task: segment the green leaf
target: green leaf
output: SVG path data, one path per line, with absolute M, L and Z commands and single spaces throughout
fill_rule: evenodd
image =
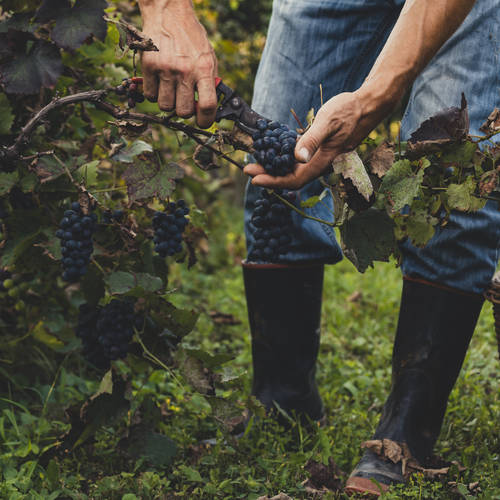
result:
M 51 32 L 52 39 L 57 45 L 65 49 L 74 50 L 81 46 L 83 42 L 93 35 L 100 40 L 104 40 L 107 32 L 107 25 L 103 18 L 104 10 L 107 7 L 106 0 L 77 0 L 73 7 L 69 0 L 45 0 L 37 13 L 37 19 L 43 22 L 50 20 L 55 20 L 55 25 Z
M 130 273 L 122 271 L 117 271 L 106 277 L 105 282 L 108 287 L 111 294 L 124 294 L 136 288 L 140 288 L 145 291 L 154 292 L 163 288 L 163 282 L 160 277 L 153 276 L 147 273 Z
M 446 148 L 441 157 L 441 161 L 444 163 L 451 163 L 460 166 L 466 166 L 471 163 L 473 158 L 474 154 L 478 148 L 478 144 L 470 141 L 465 142 L 460 144 L 454 144 Z
M 152 152 L 153 150 L 151 145 L 141 140 L 135 140 L 130 146 L 126 148 L 121 150 L 111 157 L 112 160 L 118 161 L 126 163 L 133 163 L 135 157 L 145 152 Z
M 9 238 L 5 246 L 2 250 L 2 254 L 0 258 L 0 266 L 6 267 L 11 265 L 31 246 L 38 235 L 40 231 L 38 230 L 34 232 L 27 234 L 20 234 L 13 238 Z
M 357 213 L 340 227 L 343 251 L 346 256 L 362 274 L 369 266 L 373 266 L 373 261 L 388 261 L 396 246 L 396 242 L 394 234 L 394 222 L 385 212 L 374 209 L 370 209 L 363 212 Z
M 192 310 L 186 309 L 178 309 L 172 304 L 166 301 L 162 301 L 161 311 L 164 324 L 170 331 L 175 332 L 176 337 L 183 337 L 192 331 L 198 319 L 199 314 Z
M 479 210 L 485 206 L 487 200 L 479 198 L 473 195 L 476 189 L 476 182 L 472 177 L 468 177 L 463 184 L 452 184 L 446 189 L 447 202 L 450 208 L 453 209 L 466 212 Z
M 320 197 L 317 195 L 309 198 L 308 199 L 301 202 L 301 208 L 311 208 L 315 206 L 320 201 Z
M 161 199 L 168 198 L 175 188 L 175 180 L 184 177 L 184 171 L 176 163 L 169 163 L 166 165 L 154 163 L 137 162 L 132 166 L 128 167 L 123 176 L 127 184 L 128 195 L 131 203 L 137 200 L 148 198 L 155 196 Z
M 101 161 L 98 160 L 93 160 L 93 161 L 86 163 L 80 167 L 73 173 L 73 177 L 78 181 L 83 181 L 87 187 L 89 186 L 93 186 L 97 184 L 97 179 L 98 171 L 97 167 Z
M 7 94 L 37 94 L 42 86 L 51 88 L 54 86 L 62 72 L 63 68 L 59 51 L 55 46 L 47 42 L 41 41 L 37 41 L 32 47 L 27 54 L 17 54 L 13 60 L 0 66 L 0 72 L 2 75 L 4 88 Z
M 5 93 L 0 93 L 0 115 L 2 118 L 0 121 L 0 135 L 5 135 L 10 133 L 10 130 L 14 120 L 14 117 L 10 103 Z
M 416 174 L 412 170 L 410 161 L 405 159 L 396 161 L 388 172 L 384 175 L 379 192 L 385 195 L 386 201 L 391 207 L 393 211 L 399 211 L 404 207 L 412 202 L 417 195 L 424 176 L 424 168 L 420 168 Z
M 408 216 L 405 223 L 405 230 L 406 234 L 410 239 L 413 245 L 417 247 L 422 247 L 435 235 L 435 227 L 439 221 L 437 218 L 430 215 L 425 210 L 418 210 Z
M 368 202 L 373 193 L 373 186 L 363 163 L 356 152 L 352 151 L 338 156 L 333 163 L 333 169 L 335 174 L 340 174 L 345 179 L 350 179 L 357 190 Z
M 32 331 L 32 336 L 38 341 L 42 343 L 48 347 L 57 351 L 65 345 L 61 340 L 47 332 L 44 325 L 43 321 L 39 321 L 35 326 Z
M 190 355 L 203 362 L 204 366 L 210 369 L 214 369 L 219 367 L 225 363 L 233 359 L 233 356 L 228 354 L 223 353 L 217 354 L 211 354 L 199 348 L 194 348 L 187 346 L 183 346 L 184 350 Z
M 0 172 L 0 196 L 3 196 L 10 192 L 11 188 L 15 185 L 18 179 L 18 173 L 19 172 L 15 171 L 10 173 Z
M 105 374 L 101 380 L 99 387 L 97 391 L 92 397 L 93 398 L 97 397 L 102 394 L 112 394 L 113 390 L 112 369 L 109 369 Z
M 204 482 L 204 480 L 201 476 L 197 469 L 184 465 L 182 465 L 177 468 L 182 472 L 182 473 L 187 480 L 191 482 Z
M 21 178 L 20 183 L 21 190 L 25 193 L 32 192 L 36 186 L 38 182 L 38 178 L 37 178 L 36 174 L 35 174 L 31 172 L 26 175 L 25 175 Z

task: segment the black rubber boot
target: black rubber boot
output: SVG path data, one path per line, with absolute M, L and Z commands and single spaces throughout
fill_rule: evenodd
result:
M 315 370 L 320 338 L 320 322 L 324 265 L 320 264 L 293 267 L 244 263 L 243 272 L 251 334 L 252 338 L 253 378 L 252 394 L 256 396 L 268 410 L 276 410 L 277 406 L 289 414 L 316 421 L 322 420 L 323 414 L 323 404 L 318 392 L 315 380 Z
M 392 360 L 392 388 L 373 439 L 379 440 L 386 439 L 407 444 L 412 456 L 422 464 L 431 456 L 434 445 L 439 435 L 449 396 L 458 376 L 484 300 L 482 296 L 469 294 L 420 282 L 404 280 L 401 304 Z M 346 487 L 347 492 L 369 492 L 377 494 L 378 489 L 369 479 L 375 479 L 385 489 L 391 484 L 404 482 L 401 462 L 395 464 L 367 450 L 349 478 Z

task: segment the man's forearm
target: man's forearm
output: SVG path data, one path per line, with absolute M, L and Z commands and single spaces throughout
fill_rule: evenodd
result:
M 395 25 L 386 43 L 368 76 L 358 92 L 362 98 L 363 104 L 369 108 L 364 110 L 369 114 L 373 105 L 373 112 L 380 108 L 380 103 L 385 103 L 389 108 L 399 99 L 440 48 L 452 35 L 464 20 L 474 4 L 474 0 L 407 0 Z

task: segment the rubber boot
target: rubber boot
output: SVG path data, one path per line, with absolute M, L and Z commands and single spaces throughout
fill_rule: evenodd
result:
M 319 348 L 321 307 L 324 265 L 319 264 L 290 267 L 281 265 L 243 263 L 243 272 L 252 342 L 253 370 L 252 394 L 270 411 L 274 413 L 278 408 L 291 415 L 296 415 L 305 420 L 320 421 L 324 415 L 323 403 L 319 395 L 315 380 L 316 362 Z
M 465 293 L 427 283 L 404 280 L 401 304 L 392 360 L 392 387 L 373 439 L 378 440 L 386 439 L 407 444 L 412 456 L 423 465 L 430 456 L 441 429 L 449 395 L 458 376 L 484 301 L 482 296 Z M 349 478 L 345 489 L 347 493 L 368 492 L 378 495 L 381 491 L 370 479 L 375 479 L 385 491 L 392 484 L 404 482 L 401 462 L 395 464 L 371 451 L 367 450 Z

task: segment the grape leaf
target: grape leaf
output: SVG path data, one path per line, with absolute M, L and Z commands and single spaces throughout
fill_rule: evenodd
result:
M 392 167 L 383 178 L 379 193 L 384 194 L 387 202 L 391 207 L 393 211 L 399 211 L 413 200 L 417 195 L 424 176 L 424 168 L 420 168 L 416 175 L 412 170 L 410 161 L 406 159 L 395 162 Z
M 311 208 L 313 207 L 322 200 L 326 197 L 329 191 L 325 189 L 318 195 L 312 196 L 305 200 L 300 202 L 301 208 Z
M 132 163 L 135 157 L 145 152 L 152 152 L 153 150 L 151 145 L 141 140 L 136 140 L 128 147 L 124 149 L 120 149 L 117 153 L 111 156 L 112 160 L 118 161 L 126 163 Z
M 495 108 L 490 114 L 486 120 L 481 126 L 479 130 L 487 134 L 495 133 L 496 131 L 500 130 L 500 108 Z
M 167 197 L 172 193 L 175 188 L 175 180 L 184 177 L 184 171 L 176 164 L 171 162 L 166 165 L 150 162 L 148 163 L 140 161 L 131 166 L 122 174 L 127 184 L 127 188 L 130 204 L 137 200 L 148 198 L 155 196 L 162 199 Z
M 357 213 L 346 222 L 340 228 L 342 247 L 344 253 L 348 259 L 352 262 L 359 272 L 363 273 L 369 266 L 373 266 L 373 261 L 388 261 L 396 246 L 396 242 L 394 234 L 394 221 L 383 211 L 372 209 L 363 212 Z
M 467 141 L 459 145 L 455 145 L 445 148 L 441 157 L 441 161 L 445 164 L 449 163 L 454 164 L 461 166 L 467 166 L 471 162 L 475 152 L 478 150 L 478 144 L 474 143 L 470 141 Z
M 422 247 L 434 236 L 435 228 L 439 221 L 436 217 L 431 216 L 425 209 L 418 209 L 407 215 L 402 215 L 395 218 L 396 226 L 395 234 L 398 240 L 402 240 L 407 237 L 411 240 L 412 244 L 417 247 Z
M 461 211 L 475 211 L 483 208 L 487 200 L 479 198 L 473 195 L 476 188 L 476 183 L 472 177 L 468 177 L 464 183 L 460 184 L 452 184 L 446 189 L 447 201 L 450 208 Z
M 34 94 L 38 93 L 41 87 L 53 87 L 62 73 L 63 67 L 59 50 L 52 44 L 42 41 L 34 43 L 28 53 L 22 54 L 17 54 L 14 59 L 0 66 L 0 72 L 4 89 L 7 94 Z
M 354 151 L 337 156 L 333 163 L 333 169 L 335 174 L 340 174 L 345 179 L 350 179 L 358 192 L 368 201 L 369 201 L 373 193 L 373 187 L 371 181 L 361 160 L 356 152 Z
M 4 172 L 0 172 L 0 197 L 8 193 L 16 183 L 18 180 L 18 171 L 8 173 Z
M 370 167 L 371 172 L 381 178 L 389 171 L 391 167 L 394 162 L 394 150 L 393 145 L 386 141 L 384 141 L 375 148 L 371 153 L 368 160 Z
M 162 434 L 155 432 L 145 424 L 140 424 L 131 427 L 128 436 L 124 441 L 120 442 L 120 447 L 125 445 L 129 454 L 136 459 L 144 458 L 155 466 L 160 467 L 168 466 L 172 461 L 177 452 L 177 445 L 172 439 Z
M 2 0 L 2 7 L 5 12 L 10 11 L 19 12 L 23 12 L 30 11 L 36 8 L 39 0 Z
M 136 288 L 140 288 L 145 291 L 154 292 L 159 290 L 164 286 L 161 278 L 145 273 L 129 273 L 122 271 L 117 271 L 107 276 L 105 280 L 111 294 L 124 294 Z
M 103 18 L 104 10 L 107 7 L 106 0 L 78 0 L 73 7 L 69 0 L 45 0 L 37 13 L 37 18 L 39 21 L 46 22 L 50 20 L 55 20 L 55 25 L 51 32 L 52 39 L 58 46 L 66 49 L 73 50 L 81 46 L 83 42 L 92 35 L 103 41 L 106 35 L 107 29 L 107 25 Z
M 411 134 L 408 143 L 414 145 L 419 142 L 427 142 L 443 140 L 452 141 L 457 141 L 462 140 L 467 136 L 469 129 L 469 119 L 466 100 L 464 94 L 462 94 L 461 107 L 451 107 L 440 111 L 433 116 L 423 122 L 417 130 Z

